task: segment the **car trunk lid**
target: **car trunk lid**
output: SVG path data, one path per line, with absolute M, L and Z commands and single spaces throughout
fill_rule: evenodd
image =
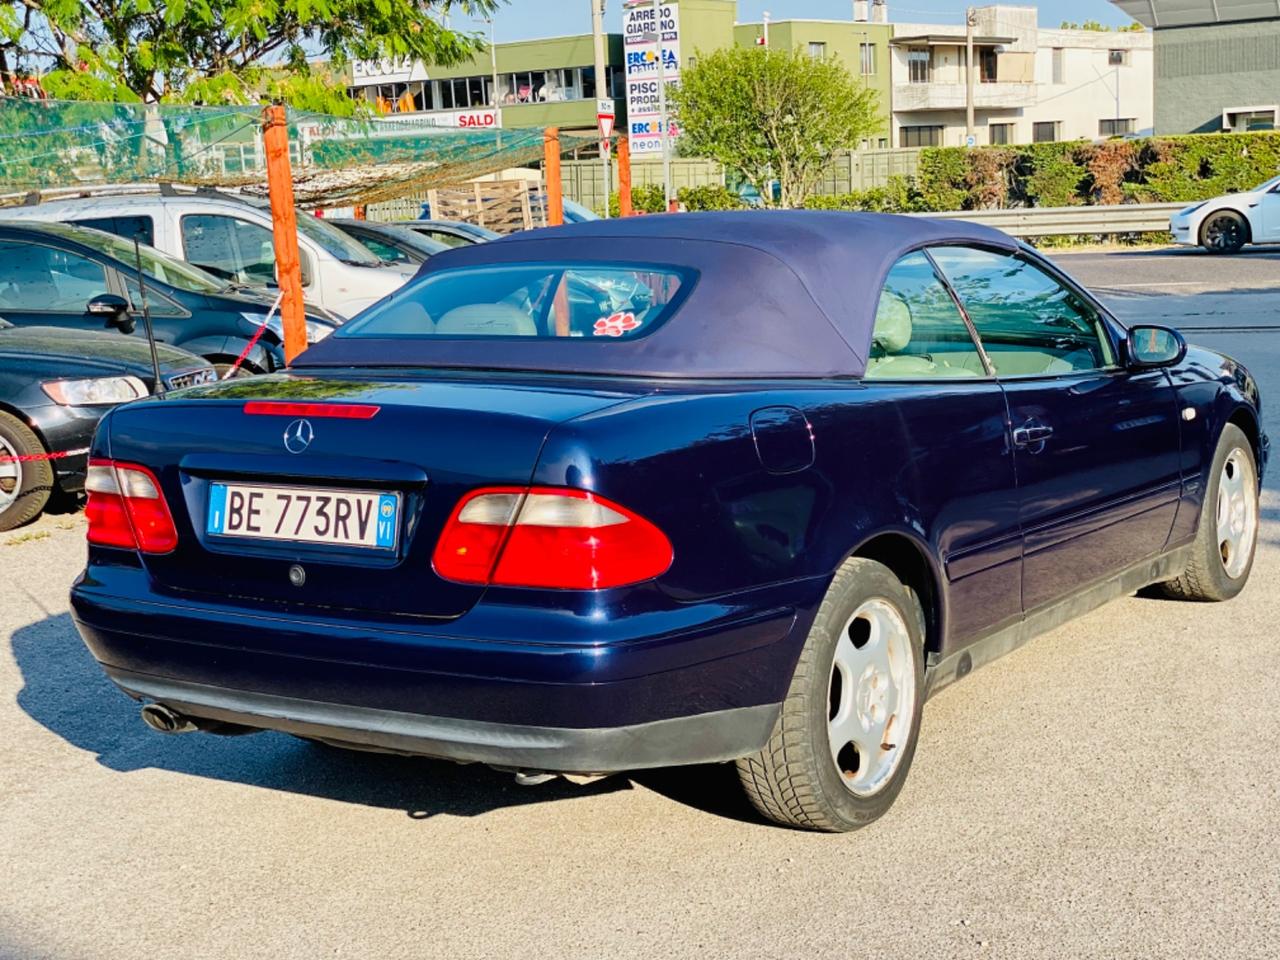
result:
M 378 379 L 284 374 L 195 389 L 182 397 L 142 402 L 117 410 L 110 420 L 109 452 L 113 461 L 140 463 L 156 473 L 178 529 L 180 545 L 169 554 L 144 556 L 144 564 L 158 587 L 183 594 L 258 600 L 294 611 L 363 611 L 385 617 L 453 618 L 469 610 L 484 588 L 444 581 L 432 569 L 432 551 L 450 512 L 464 493 L 481 485 L 529 483 L 546 435 L 553 426 L 643 393 L 561 381 L 496 381 L 474 377 L 396 375 Z M 371 493 L 359 511 L 396 499 L 395 534 L 388 547 L 369 547 L 211 534 L 210 512 L 225 504 L 225 491 L 246 485 L 299 492 Z M 354 404 L 377 410 L 363 419 L 344 416 Z M 299 421 L 307 421 L 306 444 L 298 443 Z M 281 401 L 315 407 L 276 407 Z

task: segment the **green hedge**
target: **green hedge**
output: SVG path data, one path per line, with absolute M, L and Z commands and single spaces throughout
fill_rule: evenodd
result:
M 927 148 L 921 153 L 918 171 L 913 178 L 894 177 L 883 187 L 835 196 L 813 197 L 807 204 L 810 208 L 869 210 L 884 212 L 920 212 L 1029 206 L 1060 206 L 1147 202 L 1192 202 L 1248 189 L 1280 172 L 1280 133 L 1219 134 L 1109 141 L 1056 143 L 976 148 Z
M 726 210 L 745 208 L 746 204 L 735 194 L 719 183 L 701 186 L 680 188 L 677 192 L 677 199 L 687 211 Z M 643 213 L 659 213 L 664 211 L 664 190 L 660 184 L 646 184 L 633 187 L 631 191 L 633 211 Z M 611 216 L 618 217 L 620 209 L 618 193 L 614 191 L 609 200 Z

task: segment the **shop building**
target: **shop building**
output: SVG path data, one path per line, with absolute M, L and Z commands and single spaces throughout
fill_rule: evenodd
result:
M 1146 27 L 1154 38 L 1154 102 L 1156 134 L 1170 134 L 1262 131 L 1280 129 L 1280 5 L 1272 0 L 1111 0 L 1115 5 Z

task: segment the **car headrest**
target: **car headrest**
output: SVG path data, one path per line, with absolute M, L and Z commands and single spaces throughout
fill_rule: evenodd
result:
M 885 290 L 881 296 L 877 312 L 873 340 L 886 354 L 897 354 L 909 345 L 912 335 L 912 323 L 910 310 L 904 299 L 891 291 Z
M 525 312 L 508 304 L 474 304 L 457 307 L 444 314 L 436 324 L 436 333 L 441 336 L 458 335 L 537 336 L 537 328 L 533 319 Z

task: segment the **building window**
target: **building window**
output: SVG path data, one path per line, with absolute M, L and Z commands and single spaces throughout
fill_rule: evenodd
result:
M 1052 83 L 1055 85 L 1060 85 L 1065 83 L 1065 52 L 1063 48 L 1052 48 Z
M 874 75 L 876 71 L 875 44 L 870 43 L 862 43 L 860 46 L 860 62 L 861 74 L 865 76 Z
M 1273 106 L 1260 106 L 1225 110 L 1223 114 L 1223 132 L 1247 132 L 1276 130 L 1280 118 L 1280 108 Z
M 808 53 L 811 58 L 816 59 L 824 59 L 826 52 L 826 44 L 823 42 L 810 42 L 808 45 Z
M 900 147 L 906 148 L 917 147 L 941 146 L 943 126 L 939 125 L 931 126 L 904 126 L 900 128 Z
M 932 52 L 930 47 L 910 47 L 907 53 L 910 83 L 929 83 L 931 79 L 932 59 Z
M 1108 66 L 1123 66 L 1128 65 L 1128 51 L 1121 49 L 1112 49 L 1108 51 Z
M 1037 143 L 1046 142 L 1056 142 L 1059 138 L 1060 121 L 1046 121 L 1044 122 L 1034 122 L 1032 132 L 1032 140 Z
M 1014 139 L 1014 129 L 1015 125 L 1012 123 L 993 123 L 989 125 L 989 143 L 993 145 L 1004 145 L 1011 144 Z
M 997 82 L 997 55 L 995 49 L 988 47 L 978 50 L 979 68 L 979 82 L 986 83 Z
M 1136 120 L 1132 118 L 1125 118 L 1121 119 L 1102 119 L 1099 123 L 1099 135 L 1103 137 L 1111 137 L 1127 135 L 1134 132 Z

